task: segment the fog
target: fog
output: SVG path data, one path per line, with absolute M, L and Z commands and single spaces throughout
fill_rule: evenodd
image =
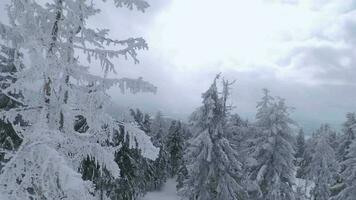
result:
M 115 61 L 118 73 L 110 76 L 117 77 L 141 77 L 159 87 L 157 94 L 121 94 L 117 87 L 110 90 L 114 102 L 124 108 L 140 108 L 152 114 L 160 110 L 167 116 L 185 119 L 201 102 L 201 93 L 205 91 L 217 73 L 221 72 L 226 79 L 237 80 L 233 87 L 231 102 L 234 106 L 236 112 L 250 120 L 254 119 L 256 103 L 261 96 L 261 88 L 269 88 L 273 95 L 285 98 L 288 104 L 295 108 L 293 116 L 301 126 L 310 129 L 321 123 L 329 123 L 338 128 L 343 121 L 345 114 L 356 110 L 355 76 L 356 72 L 355 64 L 356 58 L 355 50 L 356 26 L 355 13 L 356 3 L 352 1 L 322 1 L 312 0 L 288 1 L 254 0 L 249 2 L 224 0 L 218 2 L 210 0 L 197 0 L 193 2 L 188 0 L 170 1 L 157 0 L 149 2 L 151 7 L 144 13 L 134 12 L 124 9 L 115 9 L 110 2 L 105 4 L 95 1 L 103 11 L 99 16 L 91 19 L 90 25 L 111 29 L 110 35 L 115 38 L 142 37 L 147 40 L 150 49 L 139 52 L 140 64 L 135 64 L 130 60 L 119 59 Z M 101 68 L 92 65 L 92 70 L 101 74 Z M 3 0 L 0 3 L 2 10 L 9 0 Z M 1 18 L 7 18 L 3 13 Z

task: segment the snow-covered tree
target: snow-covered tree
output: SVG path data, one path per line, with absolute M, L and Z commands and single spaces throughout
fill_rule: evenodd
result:
M 119 142 L 122 146 L 119 151 L 115 155 L 115 160 L 120 168 L 120 178 L 117 182 L 114 188 L 115 191 L 113 195 L 115 200 L 133 200 L 137 198 L 145 193 L 146 189 L 144 185 L 144 180 L 140 173 L 142 167 L 140 162 L 142 157 L 138 148 L 130 148 L 130 139 L 126 136 L 126 140 L 124 135 L 122 131 L 120 134 L 120 140 Z
M 349 147 L 353 140 L 354 142 L 356 135 L 356 114 L 354 113 L 348 113 L 346 116 L 346 121 L 343 125 L 343 134 L 340 139 L 340 144 L 338 150 L 338 158 L 340 161 L 344 161 L 349 151 Z
M 305 135 L 303 129 L 300 129 L 296 138 L 296 153 L 295 157 L 298 158 L 302 158 L 303 154 L 304 154 L 305 146 Z
M 226 102 L 228 91 L 226 90 L 229 83 L 224 81 L 224 88 L 223 93 L 220 97 L 217 86 L 218 75 L 208 90 L 202 95 L 203 101 L 203 106 L 193 113 L 191 118 L 194 125 L 193 129 L 195 130 L 194 136 L 191 140 L 186 152 L 186 163 L 188 172 L 187 179 L 184 181 L 183 186 L 180 190 L 181 197 L 191 200 L 220 200 L 224 199 L 233 200 L 240 200 L 247 199 L 247 193 L 242 184 L 242 166 L 238 153 L 234 151 L 229 142 L 225 137 L 224 131 L 227 117 Z
M 342 163 L 345 167 L 345 168 L 342 172 L 343 183 L 341 185 L 341 192 L 337 193 L 339 194 L 331 199 L 336 200 L 352 200 L 356 199 L 356 142 L 352 140 L 352 142 L 349 146 L 349 150 L 344 162 Z
M 150 134 L 152 139 L 153 144 L 158 147 L 162 146 L 162 145 L 164 141 L 163 141 L 166 136 L 168 129 L 166 120 L 165 120 L 163 115 L 162 112 L 158 111 L 152 121 L 150 130 L 151 130 Z
M 96 162 L 95 158 L 91 158 L 88 154 L 87 158 L 82 161 L 79 171 L 82 175 L 82 179 L 86 181 L 88 180 L 93 182 L 95 186 L 95 196 L 97 196 L 100 200 L 107 199 L 104 197 L 110 197 L 110 192 L 115 190 L 113 190 L 113 189 L 115 185 L 115 180 L 105 167 L 104 165 L 103 167 L 97 162 Z
M 5 163 L 9 160 L 11 156 L 18 148 L 22 142 L 22 140 L 13 127 L 11 123 L 6 120 L 0 120 L 0 172 L 1 174 L 1 169 Z M 0 86 L 1 90 L 8 88 L 12 83 L 17 80 L 11 76 L 16 72 L 15 61 L 20 59 L 21 55 L 13 49 L 0 44 L 0 72 L 5 75 L 0 75 Z M 0 111 L 4 111 L 15 108 L 22 105 L 11 99 L 6 95 L 0 92 Z M 16 98 L 20 97 L 20 93 L 13 93 L 10 97 Z M 17 123 L 23 122 L 19 116 Z M 19 66 L 22 68 L 24 66 Z
M 77 171 L 88 155 L 114 178 L 120 178 L 120 170 L 114 159 L 114 153 L 116 148 L 109 145 L 113 137 L 113 130 L 118 128 L 117 122 L 103 110 L 110 101 L 106 90 L 117 84 L 122 90 L 127 89 L 134 93 L 142 91 L 150 91 L 155 92 L 156 88 L 141 79 L 130 79 L 126 78 L 116 79 L 106 79 L 106 74 L 115 69 L 111 59 L 116 57 L 131 58 L 138 63 L 137 50 L 148 48 L 143 38 L 131 38 L 124 40 L 117 40 L 108 38 L 108 29 L 92 29 L 87 26 L 87 20 L 100 12 L 92 1 L 80 0 L 54 0 L 46 3 L 34 0 L 12 0 L 8 7 L 9 25 L 0 23 L 0 37 L 18 51 L 26 52 L 29 62 L 23 70 L 15 60 L 16 73 L 8 75 L 17 80 L 1 92 L 9 98 L 25 106 L 7 111 L 1 112 L 1 116 L 13 124 L 19 114 L 27 121 L 30 126 L 24 130 L 20 127 L 13 126 L 23 141 L 13 158 L 5 165 L 0 176 L 0 191 L 7 199 L 16 200 L 39 199 L 72 199 L 81 200 L 100 199 L 94 194 L 95 182 L 90 180 L 85 181 Z M 133 127 L 129 127 L 128 134 L 136 137 L 140 147 L 145 146 L 145 155 L 152 158 L 155 151 L 145 136 Z M 117 7 L 136 8 L 143 11 L 149 6 L 144 0 L 113 0 Z M 104 72 L 104 77 L 90 74 L 89 67 L 79 61 L 78 57 L 86 56 L 89 63 L 93 60 L 98 60 Z M 89 128 L 85 133 L 79 133 L 73 130 L 75 120 L 77 116 L 83 116 Z M 23 98 L 15 98 L 12 94 L 20 91 Z
M 169 129 L 165 144 L 167 151 L 169 159 L 168 163 L 170 176 L 173 177 L 177 175 L 183 164 L 184 145 L 183 132 L 182 126 L 180 121 L 172 121 L 171 125 Z
M 161 189 L 161 188 L 166 181 L 170 174 L 169 173 L 169 156 L 165 145 L 163 145 L 160 147 L 160 151 L 158 157 L 155 161 L 153 167 L 152 165 L 155 174 L 154 175 L 154 189 Z
M 356 133 L 356 117 L 355 113 L 348 113 L 346 116 L 347 120 L 343 125 L 343 133 L 340 137 L 340 140 L 337 153 L 338 159 L 340 166 L 341 179 L 332 187 L 332 191 L 335 196 L 331 199 L 340 200 L 350 200 L 356 198 L 355 186 L 356 182 L 356 140 L 355 141 Z
M 329 128 L 327 132 L 327 138 L 330 145 L 334 150 L 336 152 L 338 150 L 339 146 L 339 136 L 336 130 L 333 129 L 329 126 L 328 126 Z
M 305 162 L 304 160 L 304 156 L 306 145 L 305 137 L 303 129 L 300 129 L 297 136 L 296 137 L 296 143 L 295 141 L 296 150 L 295 159 L 296 157 L 297 172 L 296 177 L 298 178 L 302 178 L 303 174 L 303 173 L 305 170 L 305 165 L 304 167 Z
M 136 109 L 136 111 L 132 109 L 130 109 L 131 116 L 133 117 L 135 122 L 137 123 L 141 130 L 142 130 L 148 134 L 150 134 L 151 124 L 151 118 L 149 114 L 144 114 L 140 109 Z
M 123 147 L 116 153 L 115 158 L 120 167 L 120 172 L 121 178 L 116 188 L 117 192 L 115 199 L 130 200 L 136 199 L 144 195 L 148 191 L 159 189 L 165 183 L 168 176 L 168 157 L 165 145 L 163 142 L 158 153 L 158 157 L 153 161 L 143 157 L 142 152 L 138 147 L 130 148 L 130 138 L 123 139 L 125 135 L 120 133 L 119 142 Z M 148 114 L 144 114 L 138 109 L 135 110 L 137 111 L 131 110 L 131 114 L 135 122 L 141 130 L 148 134 L 150 133 L 150 118 Z M 124 133 L 124 130 L 120 131 Z
M 257 120 L 257 124 L 259 127 L 270 128 L 273 126 L 273 122 L 274 122 L 271 116 L 275 103 L 275 98 L 270 95 L 270 91 L 268 89 L 264 88 L 263 91 L 263 96 L 261 101 L 259 103 L 258 101 L 256 118 Z
M 308 173 L 308 177 L 314 182 L 314 186 L 311 192 L 311 195 L 314 200 L 323 200 L 328 199 L 331 195 L 330 187 L 334 184 L 337 176 L 338 169 L 338 165 L 335 154 L 334 149 L 330 145 L 327 135 L 319 134 L 315 140 L 314 145 L 314 153 L 313 153 L 310 165 L 307 167 L 309 168 Z M 325 133 L 324 130 L 319 130 L 323 133 Z M 323 125 L 321 128 L 322 129 L 326 128 Z
M 256 116 L 257 120 L 257 125 L 260 131 L 260 137 L 253 156 L 254 156 L 257 162 L 252 170 L 251 179 L 256 181 L 259 187 L 261 195 L 258 197 L 262 199 L 273 200 L 294 199 L 294 193 L 292 187 L 293 184 L 295 167 L 293 162 L 294 160 L 294 151 L 291 134 L 292 131 L 290 126 L 293 122 L 289 115 L 289 107 L 286 106 L 284 99 L 277 98 L 276 102 L 269 94 L 269 90 L 263 89 L 264 95 L 261 102 L 259 102 L 257 107 L 258 109 Z

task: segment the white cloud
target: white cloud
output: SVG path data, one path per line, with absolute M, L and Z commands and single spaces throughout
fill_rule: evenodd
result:
M 160 109 L 168 115 L 185 117 L 197 106 L 201 103 L 200 94 L 208 87 L 216 73 L 221 72 L 228 78 L 238 80 L 233 91 L 232 100 L 237 107 L 238 112 L 244 116 L 253 117 L 256 103 L 260 96 L 260 88 L 269 87 L 274 94 L 285 97 L 292 106 L 296 107 L 295 116 L 302 121 L 341 123 L 345 112 L 356 110 L 355 78 L 356 74 L 356 0 L 222 0 L 218 1 L 208 0 L 150 0 L 151 7 L 143 14 L 114 8 L 109 4 L 100 3 L 103 13 L 91 21 L 91 24 L 111 29 L 111 35 L 115 38 L 123 38 L 131 36 L 142 36 L 147 39 L 150 50 L 138 53 L 142 64 L 134 65 L 130 61 L 119 60 L 115 61 L 118 67 L 119 76 L 137 77 L 141 76 L 157 85 L 159 90 L 157 95 L 119 95 L 119 89 L 114 88 L 111 93 L 115 102 L 124 106 L 140 107 L 152 112 Z M 9 0 L 0 1 L 0 7 L 4 2 Z

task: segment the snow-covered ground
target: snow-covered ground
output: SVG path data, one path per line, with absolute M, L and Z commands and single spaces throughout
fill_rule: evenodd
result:
M 176 183 L 174 179 L 169 179 L 163 187 L 161 191 L 156 191 L 147 193 L 142 199 L 143 200 L 180 200 L 180 199 L 177 194 L 176 189 Z

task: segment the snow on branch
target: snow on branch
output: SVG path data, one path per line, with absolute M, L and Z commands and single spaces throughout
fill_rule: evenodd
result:
M 117 7 L 121 7 L 125 6 L 130 9 L 132 10 L 134 6 L 135 6 L 137 10 L 144 12 L 149 6 L 149 5 L 146 1 L 142 0 L 114 0 L 114 2 Z
M 141 151 L 143 156 L 152 160 L 154 160 L 159 157 L 158 156 L 159 152 L 159 148 L 156 148 L 152 143 L 149 136 L 147 136 L 145 132 L 142 131 L 142 130 L 130 123 L 124 123 L 124 126 L 127 134 L 128 133 L 129 134 L 130 148 L 135 148 L 137 142 L 138 147 Z
M 20 42 L 22 42 L 23 38 L 15 31 L 10 27 L 1 23 L 0 24 L 0 36 L 3 40 L 7 41 L 11 41 L 12 43 L 16 44 Z
M 140 77 L 137 79 L 123 78 L 119 80 L 119 86 L 121 90 L 121 92 L 125 93 L 125 90 L 129 89 L 130 92 L 134 94 L 138 93 L 139 92 L 149 92 L 156 93 L 157 91 L 157 87 L 150 83 L 146 81 L 144 81 L 142 77 Z
M 100 60 L 100 63 L 105 72 L 112 71 L 116 72 L 115 71 L 114 64 L 109 60 L 115 57 L 119 57 L 120 55 L 125 57 L 127 60 L 129 56 L 133 59 L 135 64 L 139 63 L 139 60 L 137 58 L 137 50 L 141 50 L 149 48 L 148 47 L 144 39 L 142 38 L 131 38 L 126 40 L 118 41 L 111 40 L 109 39 L 102 38 L 99 40 L 103 41 L 105 40 L 108 44 L 112 43 L 126 46 L 125 48 L 118 50 L 106 50 L 98 48 L 88 48 L 84 46 L 75 45 L 73 46 L 77 49 L 83 50 L 83 52 L 87 55 L 87 59 L 90 63 L 93 56 L 96 60 Z

